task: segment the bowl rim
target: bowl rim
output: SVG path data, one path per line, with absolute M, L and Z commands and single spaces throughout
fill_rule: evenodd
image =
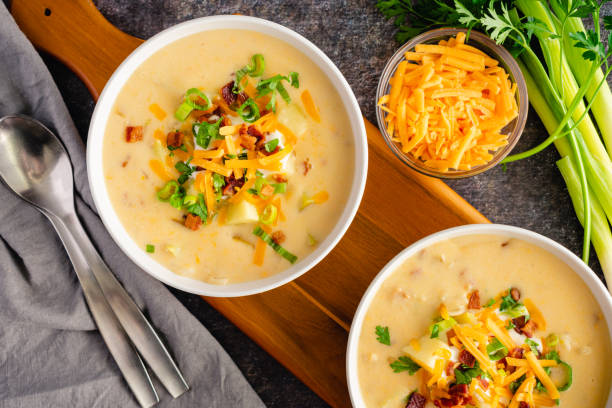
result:
M 346 373 L 351 403 L 354 408 L 366 408 L 359 384 L 357 361 L 359 337 L 362 330 L 363 321 L 371 302 L 382 284 L 396 269 L 404 261 L 421 250 L 436 243 L 453 238 L 472 235 L 494 235 L 520 239 L 548 251 L 569 266 L 582 280 L 593 295 L 601 309 L 608 327 L 608 334 L 612 344 L 612 297 L 593 270 L 572 252 L 557 242 L 545 236 L 523 228 L 500 224 L 470 224 L 451 228 L 426 236 L 404 249 L 389 261 L 374 278 L 364 293 L 355 312 L 351 325 L 347 344 L 346 359 Z M 608 395 L 606 406 L 612 406 L 612 389 Z
M 478 31 L 459 28 L 446 27 L 429 30 L 414 37 L 401 46 L 389 59 L 381 73 L 377 87 L 375 108 L 378 126 L 387 145 L 397 158 L 414 170 L 426 175 L 443 179 L 457 179 L 469 177 L 482 173 L 494 167 L 508 155 L 518 142 L 524 130 L 526 124 L 529 108 L 529 103 L 526 82 L 518 64 L 514 58 L 507 49 L 496 43 L 487 35 Z M 509 68 L 509 73 L 517 85 L 517 103 L 519 111 L 516 119 L 516 123 L 509 137 L 509 143 L 497 152 L 491 161 L 469 170 L 447 172 L 443 173 L 420 165 L 405 154 L 397 144 L 392 141 L 387 131 L 384 120 L 385 114 L 378 104 L 378 100 L 382 97 L 389 86 L 389 81 L 401 61 L 405 52 L 412 49 L 417 45 L 430 40 L 435 37 L 452 36 L 460 32 L 469 32 L 469 39 L 474 41 L 494 50 L 497 55 L 496 59 L 503 61 Z
M 236 15 L 216 15 L 189 20 L 166 29 L 145 41 L 122 62 L 109 79 L 99 97 L 92 116 L 88 133 L 86 157 L 89 183 L 94 202 L 102 221 L 114 241 L 129 258 L 148 274 L 168 285 L 190 293 L 215 297 L 232 297 L 250 295 L 273 289 L 295 279 L 314 267 L 333 249 L 343 236 L 357 213 L 366 184 L 368 160 L 367 135 L 360 108 L 352 89 L 338 68 L 319 48 L 306 38 L 292 30 L 279 24 L 260 18 Z M 348 119 L 354 144 L 354 169 L 350 192 L 342 212 L 333 229 L 314 251 L 295 264 L 276 274 L 262 279 L 226 285 L 215 285 L 176 274 L 150 257 L 143 248 L 138 247 L 121 223 L 110 201 L 104 177 L 102 145 L 108 117 L 118 94 L 136 69 L 148 58 L 169 44 L 188 36 L 201 32 L 223 29 L 253 31 L 274 37 L 297 49 L 319 68 L 328 79 L 343 102 Z

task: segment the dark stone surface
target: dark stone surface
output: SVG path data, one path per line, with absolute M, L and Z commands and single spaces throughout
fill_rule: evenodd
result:
M 372 1 L 301 1 L 285 2 L 281 0 L 205 2 L 193 0 L 96 0 L 96 5 L 110 21 L 125 32 L 143 38 L 148 38 L 163 29 L 182 21 L 207 15 L 237 13 L 265 18 L 277 22 L 295 30 L 315 43 L 336 63 L 351 85 L 367 118 L 375 124 L 374 99 L 378 77 L 386 61 L 398 46 L 393 39 L 393 26 L 378 13 Z M 449 182 L 453 188 L 493 222 L 520 226 L 543 234 L 563 244 L 576 253 L 580 254 L 582 230 L 577 220 L 563 182 L 555 166 L 558 155 L 552 147 L 537 157 L 512 164 L 505 173 L 498 167 L 486 173 L 469 179 Z M 179 300 L 204 324 L 226 349 L 266 404 L 271 407 L 321 407 L 328 406 L 311 391 L 228 321 L 198 297 L 172 290 Z M 85 138 L 94 104 L 86 89 L 68 69 L 52 58 L 45 56 L 45 60 L 58 84 L 81 135 Z M 515 151 L 522 151 L 536 144 L 547 136 L 536 114 L 531 109 L 527 127 Z M 593 254 L 591 265 L 602 275 Z

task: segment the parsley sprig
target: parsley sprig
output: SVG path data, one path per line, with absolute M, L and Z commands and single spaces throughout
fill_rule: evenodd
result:
M 377 338 L 376 338 L 379 343 L 386 345 L 390 345 L 390 336 L 389 329 L 387 326 L 383 327 L 378 325 L 375 329 L 376 334 Z

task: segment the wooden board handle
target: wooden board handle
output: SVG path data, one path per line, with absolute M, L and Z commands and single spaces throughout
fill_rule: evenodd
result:
M 118 66 L 142 41 L 119 30 L 106 20 L 90 0 L 67 0 L 63 1 L 41 0 L 12 0 L 11 12 L 18 25 L 34 45 L 58 58 L 79 76 L 86 85 L 93 97 L 97 99 L 107 81 Z

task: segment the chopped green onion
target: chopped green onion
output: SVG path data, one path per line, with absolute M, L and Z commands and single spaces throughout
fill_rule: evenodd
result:
M 178 187 L 180 188 L 170 197 L 169 201 L 170 205 L 174 207 L 174 208 L 181 209 L 183 206 L 185 195 L 184 189 L 182 187 Z
M 151 244 L 147 244 L 146 247 L 146 252 L 149 253 L 154 253 L 155 251 L 155 246 Z
M 533 340 L 526 338 L 525 340 L 525 344 L 527 344 L 533 352 L 537 354 L 539 351 L 539 344 Z
M 549 348 L 553 348 L 557 346 L 559 342 L 559 336 L 556 334 L 553 333 L 546 337 L 546 343 Z
M 267 225 L 271 224 L 275 222 L 278 214 L 278 210 L 276 206 L 272 204 L 268 204 L 264 209 L 261 214 L 260 217 L 260 222 Z
M 175 114 L 175 118 L 180 121 L 185 121 L 189 115 L 193 110 L 193 107 L 189 104 L 187 102 L 183 102 L 176 111 Z
M 192 195 L 189 195 L 185 196 L 183 203 L 184 206 L 188 206 L 197 202 L 197 197 Z
M 483 308 L 487 308 L 492 306 L 495 302 L 495 301 L 492 297 L 483 307 Z
M 308 245 L 311 246 L 315 246 L 318 242 L 314 237 L 314 236 L 309 233 L 307 234 L 308 240 Z
M 213 187 L 215 191 L 215 192 L 219 192 L 226 184 L 224 177 L 217 173 L 213 173 Z
M 157 192 L 157 196 L 160 201 L 164 201 L 165 202 L 169 200 L 171 196 L 177 192 L 178 191 L 180 187 L 178 182 L 173 180 L 168 182 Z
M 450 318 L 446 320 L 439 320 L 430 326 L 430 334 L 431 332 L 430 338 L 434 338 L 438 337 L 440 331 L 444 332 L 448 330 L 452 327 L 458 323 L 452 318 Z
M 277 183 L 273 185 L 274 187 L 274 194 L 283 194 L 286 192 L 287 184 L 288 183 L 284 182 L 282 183 Z
M 257 226 L 253 231 L 253 234 L 257 236 L 265 242 L 270 246 L 280 255 L 287 260 L 292 264 L 296 262 L 298 258 L 293 254 L 288 251 L 280 245 L 275 242 L 270 235 L 265 232 L 261 227 Z
M 201 110 L 205 110 L 209 109 L 211 105 L 208 97 L 202 92 L 196 88 L 191 88 L 185 93 L 184 100 L 175 113 L 175 117 L 180 121 L 184 121 L 194 109 Z M 196 102 L 190 97 L 194 95 L 200 97 L 207 105 L 201 105 Z
M 495 336 L 492 341 L 486 346 L 486 350 L 490 359 L 493 361 L 497 361 L 507 356 L 508 350 Z
M 279 143 L 279 139 L 276 138 L 269 141 L 264 144 L 264 149 L 265 147 L 266 152 L 270 153 L 274 151 L 277 147 Z
M 564 391 L 568 390 L 571 386 L 573 381 L 573 372 L 572 368 L 569 364 L 562 360 L 560 358 L 559 354 L 555 351 L 550 351 L 543 357 L 548 360 L 554 360 L 558 363 L 558 367 L 563 368 L 565 371 L 566 379 L 566 383 L 561 386 L 557 386 L 558 391 Z
M 204 223 L 208 223 L 207 222 L 208 213 L 203 194 L 199 193 L 197 198 L 197 202 L 190 205 L 185 208 L 190 213 L 200 217 Z
M 265 69 L 265 62 L 264 58 L 262 54 L 256 54 L 251 57 L 251 62 L 247 65 L 236 72 L 236 79 L 234 82 L 233 93 L 237 94 L 242 91 L 242 78 L 246 75 L 253 77 L 258 77 L 262 75 Z
M 252 123 L 256 121 L 256 120 L 260 118 L 260 113 L 259 109 L 257 105 L 253 99 L 249 98 L 240 106 L 236 112 L 245 122 Z

